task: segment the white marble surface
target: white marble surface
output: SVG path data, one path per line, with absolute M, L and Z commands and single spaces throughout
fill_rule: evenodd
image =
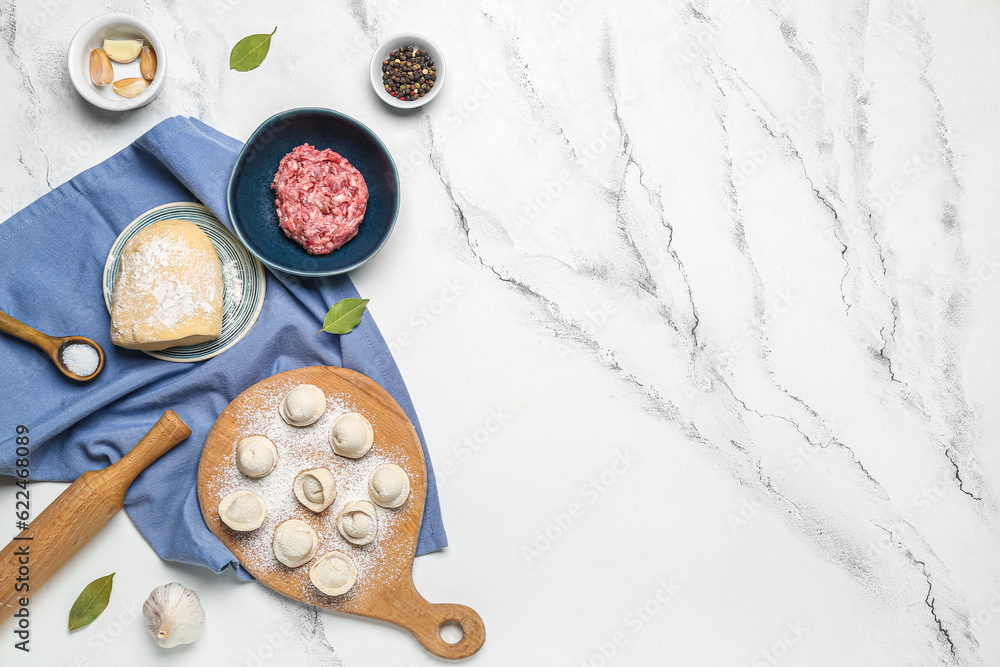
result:
M 243 140 L 270 114 L 295 106 L 325 105 L 357 117 L 383 137 L 403 172 L 400 222 L 384 251 L 352 276 L 392 346 L 423 421 L 441 488 L 451 547 L 416 562 L 416 586 L 431 600 L 467 603 L 485 618 L 489 640 L 472 665 L 1000 665 L 1000 456 L 998 302 L 997 168 L 1000 4 L 987 0 L 945 3 L 841 0 L 665 2 L 300 2 L 220 0 L 204 2 L 7 1 L 0 3 L 0 84 L 6 92 L 0 127 L 0 219 L 123 147 L 163 117 L 187 113 Z M 438 664 L 406 633 L 366 620 L 316 613 L 232 577 L 160 561 L 121 514 L 35 597 L 31 656 L 14 651 L 10 632 L 0 629 L 0 663 L 6 665 L 271 664 L 412 666 Z M 63 52 L 77 26 L 103 11 L 131 11 L 154 26 L 170 49 L 169 81 L 152 105 L 123 116 L 90 109 L 69 86 Z M 437 100 L 416 113 L 398 114 L 377 101 L 366 79 L 371 48 L 384 37 L 403 30 L 429 34 L 447 54 L 450 75 Z M 166 654 L 145 637 L 136 606 L 153 586 L 176 579 L 200 591 L 210 618 L 204 637 L 186 649 Z M 67 636 L 65 612 L 82 585 L 111 569 L 119 572 L 112 606 L 90 629 Z M 227 71 L 229 49 L 241 36 L 278 27 L 267 62 L 250 74 Z M 35 499 L 52 499 L 62 487 L 39 484 Z M 7 484 L 0 507 L 14 506 Z

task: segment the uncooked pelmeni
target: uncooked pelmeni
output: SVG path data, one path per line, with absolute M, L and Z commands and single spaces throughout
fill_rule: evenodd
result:
M 274 554 L 278 561 L 291 568 L 299 567 L 313 558 L 319 546 L 319 541 L 316 533 L 310 525 L 301 519 L 290 519 L 278 525 L 275 530 L 272 543 Z
M 347 592 L 353 586 L 357 579 L 357 569 L 352 559 L 347 555 L 338 551 L 330 551 L 319 558 L 310 569 L 309 576 L 313 584 L 322 592 L 332 596 L 340 595 Z
M 370 543 L 375 537 L 377 530 L 377 511 L 372 503 L 365 501 L 354 501 L 346 504 L 338 517 L 337 523 L 339 531 L 348 542 L 360 546 Z
M 237 466 L 241 472 L 249 477 L 256 478 L 265 476 L 271 472 L 275 466 L 278 454 L 275 446 L 267 437 L 255 435 L 241 439 L 238 444 L 236 454 L 236 460 Z
M 320 388 L 310 384 L 302 384 L 288 392 L 279 405 L 279 411 L 283 419 L 290 425 L 300 427 L 311 425 L 322 416 L 326 409 L 326 397 Z
M 337 493 L 335 479 L 330 470 L 326 468 L 317 468 L 300 473 L 293 482 L 293 492 L 297 499 L 306 507 L 312 511 L 318 513 L 326 509 L 336 499 Z
M 383 507 L 392 509 L 400 506 L 407 500 L 410 490 L 410 486 L 407 474 L 401 467 L 395 464 L 385 464 L 376 469 L 369 479 L 369 493 L 373 501 Z
M 258 529 L 264 522 L 266 515 L 266 505 L 261 497 L 251 492 L 239 491 L 227 495 L 220 501 L 218 509 L 221 520 L 230 528 L 237 531 L 245 532 Z
M 355 413 L 347 413 L 337 418 L 332 427 L 330 438 L 332 447 L 335 453 L 348 458 L 360 458 L 368 452 L 374 441 L 374 432 L 371 423 L 362 415 Z

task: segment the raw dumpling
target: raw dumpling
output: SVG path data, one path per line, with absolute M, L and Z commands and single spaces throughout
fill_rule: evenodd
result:
M 293 483 L 293 491 L 297 499 L 306 507 L 312 511 L 317 513 L 321 512 L 334 502 L 337 495 L 335 479 L 328 468 L 318 468 L 302 472 L 295 479 Z
M 273 548 L 275 556 L 280 562 L 289 567 L 293 568 L 301 566 L 313 558 L 319 546 L 319 541 L 316 533 L 310 525 L 301 519 L 290 519 L 278 525 L 273 535 Z
M 273 470 L 277 459 L 277 450 L 274 444 L 264 436 L 254 435 L 242 439 L 238 444 L 236 454 L 236 463 L 240 471 L 248 477 L 257 478 L 265 476 Z
M 218 509 L 221 520 L 229 527 L 234 530 L 244 532 L 258 529 L 264 522 L 266 515 L 266 506 L 262 498 L 251 492 L 240 491 L 232 493 L 226 496 L 220 501 Z
M 347 413 L 337 418 L 331 429 L 331 445 L 335 453 L 348 458 L 359 458 L 365 455 L 371 447 L 374 441 L 374 433 L 371 423 L 362 415 L 355 413 Z
M 380 506 L 391 509 L 399 507 L 407 500 L 410 489 L 408 477 L 404 470 L 399 466 L 394 464 L 385 464 L 376 469 L 372 474 L 369 480 L 369 493 L 373 501 Z
M 322 389 L 310 384 L 304 384 L 296 387 L 286 394 L 279 407 L 279 411 L 283 419 L 292 426 L 302 427 L 310 425 L 317 421 L 324 413 L 326 409 L 326 399 Z
M 359 546 L 367 544 L 374 540 L 377 530 L 377 513 L 373 504 L 367 501 L 354 501 L 346 504 L 339 516 L 337 522 L 339 531 L 348 542 Z
M 357 579 L 357 569 L 352 559 L 344 553 L 336 551 L 326 553 L 316 561 L 310 569 L 309 576 L 313 584 L 322 592 L 332 596 L 340 595 L 347 592 L 353 586 Z

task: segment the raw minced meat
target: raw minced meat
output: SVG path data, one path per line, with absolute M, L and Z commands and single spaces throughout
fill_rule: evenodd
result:
M 362 175 L 349 161 L 330 149 L 318 150 L 307 143 L 295 148 L 282 159 L 271 186 L 277 195 L 275 203 L 280 226 L 288 237 L 300 244 L 311 254 L 326 254 L 344 245 L 356 235 L 365 213 L 368 199 L 368 188 Z

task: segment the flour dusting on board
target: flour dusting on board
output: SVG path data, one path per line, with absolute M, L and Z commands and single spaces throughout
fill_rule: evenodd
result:
M 234 546 L 243 566 L 258 578 L 275 576 L 294 586 L 294 594 L 302 601 L 326 606 L 335 601 L 350 601 L 361 597 L 373 583 L 389 581 L 387 575 L 401 570 L 407 560 L 394 550 L 383 546 L 407 538 L 397 530 L 399 511 L 377 507 L 378 528 L 375 540 L 362 548 L 346 541 L 337 529 L 336 518 L 348 502 L 369 499 L 368 480 L 375 468 L 387 463 L 394 463 L 404 468 L 412 481 L 420 476 L 419 461 L 414 462 L 393 443 L 380 442 L 379 418 L 356 405 L 348 395 L 326 391 L 327 410 L 318 421 L 307 427 L 291 427 L 279 416 L 278 407 L 285 394 L 301 382 L 289 380 L 261 390 L 236 417 L 237 428 L 233 436 L 231 458 L 210 489 L 214 504 L 233 491 L 252 491 L 266 503 L 267 515 L 262 528 L 246 533 L 232 533 Z M 319 540 L 316 558 L 332 550 L 343 552 L 353 559 L 358 571 L 358 582 L 345 595 L 330 597 L 315 589 L 308 577 L 308 571 L 315 559 L 298 568 L 288 568 L 275 558 L 272 545 L 274 529 L 281 523 L 292 518 L 304 519 L 315 529 Z M 346 412 L 358 412 L 370 420 L 375 430 L 375 446 L 361 459 L 350 459 L 334 454 L 329 443 L 330 430 L 335 419 Z M 301 472 L 320 467 L 328 467 L 336 480 L 337 495 L 334 503 L 317 515 L 304 507 L 293 494 L 293 481 Z M 264 435 L 273 442 L 278 452 L 277 462 L 271 473 L 261 478 L 247 478 L 237 469 L 234 452 L 240 439 L 251 435 Z

